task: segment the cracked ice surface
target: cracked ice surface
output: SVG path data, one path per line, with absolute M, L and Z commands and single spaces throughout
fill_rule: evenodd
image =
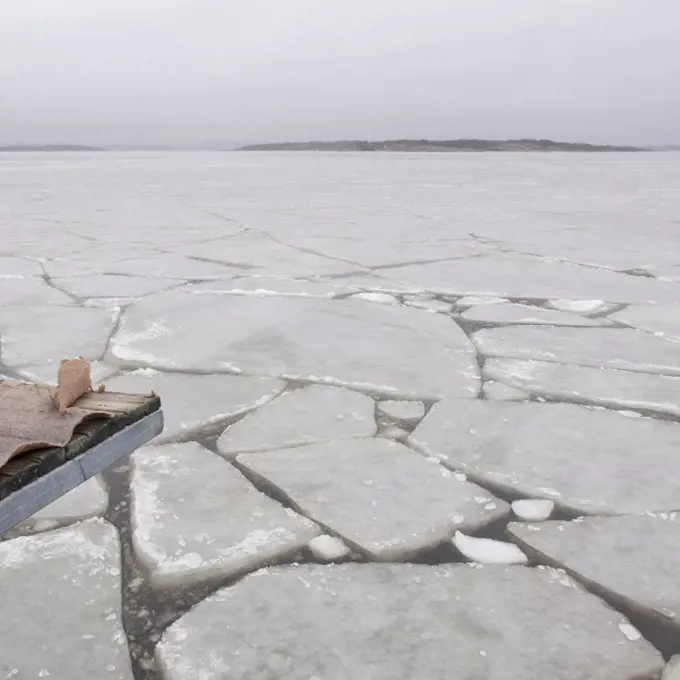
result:
M 392 680 L 419 678 L 483 678 L 491 680 L 572 680 L 586 677 L 592 680 L 628 680 L 657 677 L 664 665 L 662 656 L 645 640 L 628 641 L 618 626 L 629 626 L 627 620 L 587 592 L 564 585 L 547 571 L 498 565 L 475 570 L 465 565 L 430 567 L 422 565 L 304 565 L 263 570 L 213 595 L 172 625 L 164 634 L 156 653 L 166 680 L 206 677 L 246 680 L 262 678 L 345 680 L 349 678 L 384 678 Z
M 583 514 L 617 514 L 678 509 L 678 479 L 680 475 L 680 460 L 677 453 L 680 442 L 680 424 L 643 418 L 627 418 L 617 412 L 598 410 L 570 404 L 552 404 L 447 400 L 436 404 L 411 436 L 410 442 L 429 455 L 441 457 L 446 466 L 463 470 L 470 478 L 509 492 L 553 500 L 561 506 Z
M 95 360 L 95 383 L 109 377 L 108 388 L 158 392 L 164 403 L 167 437 L 194 439 L 214 449 L 219 432 L 256 444 L 244 470 L 267 498 L 230 463 L 204 449 L 178 449 L 169 475 L 151 465 L 167 447 L 155 445 L 144 452 L 149 467 L 132 472 L 134 492 L 141 499 L 140 478 L 161 501 L 153 510 L 134 509 L 131 537 L 126 472 L 111 474 L 112 518 L 125 542 L 122 592 L 126 603 L 141 598 L 126 614 L 135 678 L 156 678 L 139 658 L 138 642 L 150 649 L 187 590 L 199 599 L 214 581 L 270 563 L 339 553 L 336 525 L 357 545 L 396 540 L 395 555 L 405 559 L 441 539 L 440 555 L 458 527 L 484 539 L 494 534 L 508 507 L 478 487 L 386 437 L 405 438 L 426 405 L 429 413 L 414 435 L 436 443 L 434 454 L 524 504 L 524 519 L 536 518 L 536 497 L 584 513 L 677 509 L 677 422 L 658 422 L 574 406 L 499 403 L 505 400 L 550 399 L 661 413 L 666 420 L 679 416 L 679 347 L 680 262 L 676 241 L 680 203 L 678 161 L 674 154 L 590 155 L 361 154 L 115 153 L 3 155 L 0 212 L 0 373 L 54 381 L 59 358 L 81 354 Z M 245 662 L 244 675 L 254 679 L 260 667 L 277 679 L 286 657 L 303 678 L 454 676 L 504 678 L 656 678 L 662 663 L 631 626 L 596 599 L 532 569 L 498 570 L 454 567 L 445 596 L 437 599 L 441 568 L 363 565 L 336 572 L 320 570 L 288 596 L 286 579 L 263 579 L 265 593 L 246 580 L 229 589 L 233 616 L 200 604 L 170 629 L 182 659 L 173 661 L 170 678 L 213 673 L 221 653 L 234 670 L 240 658 L 224 653 L 241 623 L 257 641 L 255 670 Z M 70 586 L 51 559 L 45 534 L 28 537 L 36 551 L 25 581 L 9 566 L 0 567 L 0 589 L 18 584 L 31 597 L 0 599 L 0 608 L 9 607 L 12 630 L 0 637 L 0 676 L 7 674 L 4 644 L 40 658 L 55 639 L 67 643 L 79 659 L 100 658 L 86 637 L 109 624 L 124 647 L 121 628 L 100 606 L 81 607 L 95 580 L 118 564 L 118 547 L 92 559 L 76 525 L 66 533 L 89 578 Z M 671 591 L 664 568 L 673 538 L 627 514 L 616 528 L 616 551 L 602 538 L 604 523 L 582 543 L 558 528 L 553 546 L 568 568 L 588 555 L 597 583 L 652 604 Z M 291 502 L 327 525 L 280 547 L 268 532 L 296 519 L 284 506 Z M 80 500 L 60 521 L 103 511 L 103 497 L 92 484 L 79 488 Z M 330 608 L 341 597 L 333 631 L 319 625 L 318 600 Z M 658 557 L 658 565 L 632 569 L 638 548 Z M 282 658 L 272 638 L 289 636 L 294 654 Z M 86 677 L 105 677 L 112 662 L 102 658 Z M 149 584 L 163 586 L 163 602 L 144 600 Z M 267 402 L 285 388 L 303 400 L 287 410 L 287 397 Z M 240 560 L 228 550 L 243 543 L 256 551 Z M 64 597 L 44 594 L 55 583 L 68 586 Z M 363 560 L 381 560 L 385 551 L 363 549 Z M 337 405 L 304 395 L 344 395 Z M 379 439 L 356 439 L 375 433 L 372 405 L 380 423 Z M 70 655 L 62 677 L 78 677 Z M 486 322 L 519 326 L 474 331 Z M 77 628 L 92 614 L 97 619 L 89 632 Z M 139 580 L 128 558 L 137 557 L 143 566 Z M 548 326 L 521 326 L 528 314 Z M 313 437 L 332 440 L 325 444 L 299 446 Z M 27 678 L 51 669 L 28 665 Z M 320 447 L 324 454 L 306 461 L 306 451 Z M 297 446 L 264 452 L 271 443 Z M 451 315 L 467 308 L 458 326 Z M 121 609 L 120 592 L 110 598 Z
M 34 536 L 22 537 L 0 543 L 0 601 L 3 605 L 0 620 L 0 670 L 3 678 L 37 678 L 48 677 L 81 680 L 103 677 L 119 680 L 133 680 L 129 654 L 122 622 L 120 593 L 121 585 L 119 541 L 115 528 L 102 520 L 94 519 L 66 528 Z
M 459 481 L 447 470 L 399 444 L 381 439 L 339 441 L 265 453 L 243 454 L 237 457 L 238 462 L 281 491 L 305 514 L 335 532 L 375 560 L 403 560 L 419 552 L 436 546 L 452 536 L 457 529 L 470 530 L 478 529 L 508 514 L 509 506 L 473 484 Z
M 397 394 L 437 397 L 448 396 L 475 398 L 479 381 L 473 348 L 463 332 L 448 318 L 413 309 L 370 304 L 362 301 L 297 298 L 260 298 L 202 295 L 199 304 L 193 297 L 180 292 L 168 292 L 142 299 L 124 313 L 120 328 L 113 341 L 111 351 L 117 360 L 164 368 L 217 370 L 227 366 L 255 375 L 298 377 L 376 389 Z
M 145 448 L 135 453 L 132 489 L 132 520 L 134 528 L 134 544 L 137 554 L 150 571 L 152 584 L 166 586 L 236 575 L 253 570 L 269 562 L 298 552 L 312 539 L 321 533 L 313 522 L 284 508 L 257 490 L 235 469 L 215 454 L 194 443 Z

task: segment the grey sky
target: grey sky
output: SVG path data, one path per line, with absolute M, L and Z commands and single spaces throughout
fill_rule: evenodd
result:
M 151 143 L 409 137 L 548 137 L 569 140 L 638 143 L 680 142 L 680 1 L 674 0 L 315 0 L 0 0 L 0 142 Z

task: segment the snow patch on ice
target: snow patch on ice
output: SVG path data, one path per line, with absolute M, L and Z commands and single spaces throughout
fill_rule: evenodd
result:
M 120 359 L 130 361 L 141 361 L 149 363 L 156 362 L 156 358 L 152 355 L 146 354 L 130 346 L 135 343 L 146 340 L 150 340 L 165 336 L 171 335 L 171 331 L 162 319 L 154 319 L 146 322 L 144 330 L 137 333 L 131 333 L 125 330 L 125 322 L 124 320 L 114 340 L 112 348 L 112 353 Z M 165 362 L 171 368 L 170 362 Z

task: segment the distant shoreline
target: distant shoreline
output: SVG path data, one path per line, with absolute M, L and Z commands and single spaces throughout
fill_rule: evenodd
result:
M 104 148 L 80 145 L 7 145 L 5 146 L 0 146 L 0 153 L 5 152 L 66 152 L 89 151 L 105 151 Z
M 330 151 L 375 152 L 402 151 L 411 152 L 494 152 L 560 151 L 575 152 L 640 152 L 650 150 L 645 148 L 632 146 L 598 145 L 583 143 L 568 143 L 542 139 L 496 140 L 474 139 L 440 140 L 418 140 L 405 139 L 378 141 L 346 140 L 326 142 L 291 142 L 248 145 L 239 148 L 235 151 Z

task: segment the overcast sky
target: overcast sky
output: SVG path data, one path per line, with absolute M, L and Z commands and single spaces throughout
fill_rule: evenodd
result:
M 680 0 L 283 0 L 0 0 L 0 143 L 188 144 L 352 138 L 550 137 L 556 139 L 630 143 L 680 143 Z

